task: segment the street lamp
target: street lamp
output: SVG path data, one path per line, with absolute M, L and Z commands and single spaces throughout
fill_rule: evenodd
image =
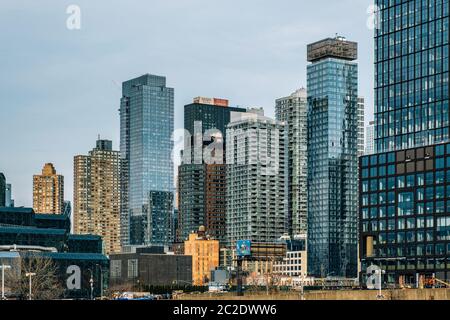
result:
M 9 265 L 2 264 L 0 267 L 2 271 L 2 300 L 5 300 L 5 290 L 4 286 L 5 278 L 4 280 L 5 276 L 5 269 L 11 269 L 11 266 Z
M 35 274 L 37 273 L 26 273 L 26 277 L 29 277 L 29 300 L 32 300 L 32 277 L 37 275 Z

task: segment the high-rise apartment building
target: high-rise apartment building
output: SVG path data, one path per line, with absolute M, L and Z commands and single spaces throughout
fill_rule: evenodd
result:
M 310 63 L 307 68 L 308 106 L 308 272 L 313 276 L 323 276 L 332 275 L 336 276 L 357 277 L 357 245 L 358 171 L 358 149 L 360 129 L 358 91 L 358 65 L 354 62 L 357 58 L 357 43 L 348 41 L 341 37 L 327 39 L 308 45 L 308 59 Z
M 158 212 L 149 212 L 149 201 L 152 192 L 165 192 L 174 194 L 174 179 L 172 153 L 174 144 L 172 140 L 172 136 L 174 129 L 174 89 L 166 86 L 166 78 L 164 77 L 147 74 L 140 77 L 124 82 L 122 86 L 122 96 L 120 109 L 121 129 L 121 145 L 120 143 L 122 167 L 121 179 L 122 183 L 122 207 L 121 212 L 123 245 L 139 246 L 144 245 L 151 245 L 156 240 L 153 236 L 157 230 L 165 234 L 171 234 L 170 229 L 166 229 L 166 224 L 158 227 L 154 222 L 172 218 L 172 214 L 166 218 L 166 209 L 174 203 L 158 206 L 165 209 Z M 173 196 L 167 195 L 164 199 L 173 201 Z M 157 239 L 157 243 L 165 242 L 165 239 Z M 156 220 L 154 214 L 159 216 Z
M 276 100 L 276 120 L 285 122 L 287 127 L 288 143 L 288 219 L 288 232 L 291 237 L 303 235 L 307 233 L 307 94 L 306 89 L 302 88 L 287 97 L 281 98 Z
M 438 285 L 435 279 L 450 281 L 450 238 L 449 195 L 450 145 L 448 145 L 449 116 L 449 2 L 444 0 L 430 1 L 413 0 L 389 2 L 380 0 L 375 2 L 379 8 L 375 38 L 375 154 L 360 158 L 360 250 L 363 284 L 367 278 L 368 267 L 374 265 L 384 271 L 383 284 L 417 287 Z
M 366 155 L 370 155 L 375 153 L 375 122 L 373 121 L 371 121 L 366 128 L 365 145 L 365 153 Z
M 57 173 L 52 163 L 48 163 L 43 166 L 42 175 L 34 175 L 33 180 L 33 209 L 35 213 L 54 214 L 62 214 L 64 210 L 64 176 L 57 174 Z
M 112 150 L 112 141 L 98 139 L 96 145 L 96 147 L 86 155 L 79 155 L 74 157 L 74 234 L 92 234 L 102 236 L 106 255 L 121 252 L 120 233 L 120 152 Z
M 185 106 L 184 128 L 192 137 L 186 141 L 190 144 L 184 150 L 183 162 L 179 168 L 178 182 L 179 188 L 179 217 L 178 221 L 180 240 L 184 240 L 193 232 L 201 226 L 205 226 L 207 233 L 213 238 L 217 239 L 223 244 L 226 240 L 226 166 L 224 157 L 226 145 L 226 126 L 230 123 L 230 112 L 246 112 L 243 108 L 230 107 L 228 100 L 223 99 L 198 97 L 194 99 L 193 103 Z M 219 161 L 209 161 L 203 158 L 203 151 L 213 143 L 219 143 L 223 149 L 215 155 Z M 194 151 L 200 153 L 200 157 L 194 155 Z
M 6 179 L 3 173 L 0 172 L 0 207 L 4 207 L 6 202 Z
M 254 109 L 244 113 L 232 113 L 232 119 L 227 128 L 227 149 L 226 153 L 227 167 L 227 243 L 232 246 L 238 240 L 248 240 L 265 243 L 274 242 L 280 238 L 286 231 L 288 214 L 287 213 L 287 175 L 288 171 L 287 156 L 288 142 L 285 123 L 265 117 L 262 109 Z

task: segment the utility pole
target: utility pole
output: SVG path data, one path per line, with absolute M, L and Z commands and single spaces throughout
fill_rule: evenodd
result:
M 26 273 L 26 276 L 29 277 L 29 300 L 32 300 L 32 277 L 37 275 L 35 274 L 37 273 Z
M 2 300 L 5 300 L 5 289 L 4 285 L 5 281 L 5 269 L 11 269 L 11 266 L 9 265 L 2 264 L 0 267 L 2 271 Z
M 242 283 L 242 274 L 241 276 L 242 268 L 243 257 L 238 257 L 237 260 L 237 294 L 239 297 L 243 296 Z

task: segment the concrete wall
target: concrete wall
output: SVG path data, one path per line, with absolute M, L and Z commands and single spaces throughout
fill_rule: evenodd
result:
M 387 290 L 382 292 L 386 300 L 450 300 L 450 289 L 406 289 L 402 290 Z M 248 294 L 243 297 L 236 297 L 236 295 L 231 293 L 221 294 L 183 295 L 177 297 L 181 300 L 300 300 L 300 293 L 283 293 L 271 294 L 268 296 L 262 292 L 263 293 Z M 378 291 L 368 290 L 355 290 L 351 291 L 313 291 L 305 293 L 305 300 L 377 300 L 377 295 Z

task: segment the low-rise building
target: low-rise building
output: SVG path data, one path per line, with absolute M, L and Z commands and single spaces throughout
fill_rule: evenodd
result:
M 58 215 L 52 214 L 35 214 L 32 208 L 0 208 L 0 263 L 8 264 L 14 257 L 15 274 L 20 275 L 25 269 L 21 267 L 32 259 L 39 259 L 50 260 L 55 270 L 55 275 L 58 279 L 58 285 L 62 290 L 61 298 L 83 298 L 98 297 L 107 289 L 108 281 L 109 259 L 102 253 L 102 237 L 92 235 L 78 236 L 70 235 L 70 216 L 62 214 Z M 30 270 L 39 276 L 40 270 Z M 8 294 L 16 295 L 15 291 Z
M 202 286 L 207 285 L 210 280 L 211 269 L 213 270 L 219 266 L 219 249 L 220 251 L 219 241 L 211 239 L 205 232 L 205 227 L 202 226 L 197 233 L 193 233 L 189 235 L 189 239 L 185 243 L 185 254 L 192 256 L 192 274 L 193 284 L 197 286 Z
M 131 253 L 114 254 L 110 256 L 111 261 L 110 266 L 110 285 L 113 291 L 115 289 L 122 290 L 138 290 L 147 289 L 153 286 L 163 286 L 180 285 L 184 286 L 192 284 L 192 257 L 187 255 L 166 254 L 163 247 L 152 247 L 150 248 L 137 248 L 135 252 Z

